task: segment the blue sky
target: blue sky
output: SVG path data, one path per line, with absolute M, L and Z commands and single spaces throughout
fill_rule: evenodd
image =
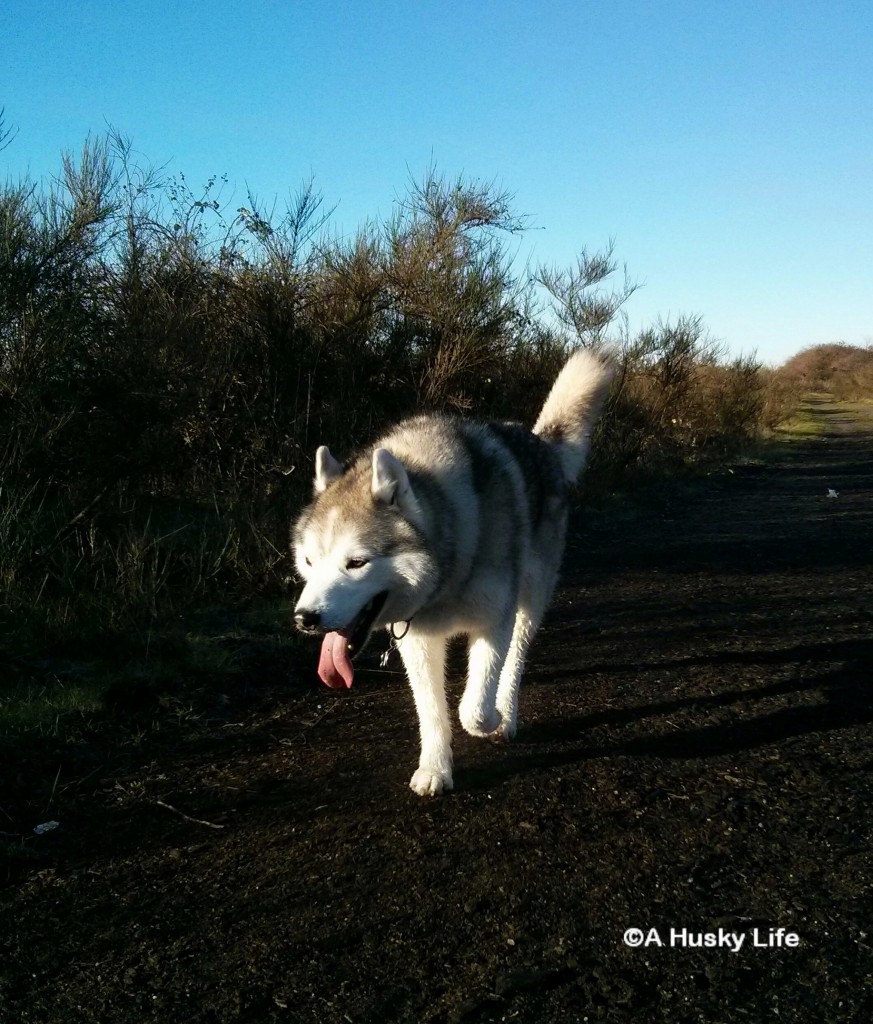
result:
M 766 361 L 779 362 L 805 345 L 832 340 L 873 342 L 873 6 L 868 0 L 684 2 L 677 0 L 541 0 L 537 2 L 429 0 L 233 0 L 154 2 L 6 0 L 1 12 L 0 105 L 18 136 L 0 155 L 0 177 L 44 177 L 57 171 L 60 153 L 111 124 L 129 136 L 142 159 L 184 174 L 192 186 L 225 173 L 234 187 L 224 195 L 242 206 L 248 186 L 263 200 L 283 199 L 310 175 L 336 211 L 335 227 L 350 232 L 364 219 L 389 214 L 393 200 L 432 163 L 448 175 L 494 180 L 515 195 L 515 210 L 529 215 L 532 229 L 519 243 L 519 258 L 567 265 L 582 247 L 597 248 L 614 238 L 616 255 L 643 286 L 627 305 L 632 327 L 683 313 L 702 315 L 711 332 L 735 352 L 756 350 Z

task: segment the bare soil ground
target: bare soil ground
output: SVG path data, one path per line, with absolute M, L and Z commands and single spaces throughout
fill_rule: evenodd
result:
M 107 711 L 105 727 L 61 748 L 13 743 L 3 750 L 0 828 L 10 837 L 25 835 L 26 858 L 10 861 L 0 927 L 0 1020 L 12 1022 L 321 1022 L 422 1022 L 859 1021 L 873 1019 L 873 900 L 871 896 L 871 768 L 873 756 L 873 424 L 821 401 L 810 408 L 820 435 L 783 443 L 766 459 L 576 517 L 558 601 L 538 639 L 522 693 L 522 729 L 508 749 L 457 734 L 455 794 L 428 802 L 406 788 L 418 754 L 413 706 L 399 671 L 361 670 L 348 696 L 318 688 L 312 663 L 295 670 L 252 647 L 238 687 L 221 695 L 209 690 L 189 715 L 166 699 L 138 734 L 136 708 Z M 671 947 L 671 929 L 718 933 L 746 935 L 742 949 Z M 662 944 L 631 948 L 622 941 L 628 928 L 657 929 Z M 797 932 L 798 947 L 765 947 L 772 927 Z M 48 817 L 61 826 L 39 837 L 30 830 Z

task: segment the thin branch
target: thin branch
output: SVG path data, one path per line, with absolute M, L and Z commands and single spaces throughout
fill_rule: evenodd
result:
M 158 799 L 154 803 L 165 808 L 178 815 L 185 820 L 194 823 L 215 829 L 223 829 L 225 825 L 216 823 L 190 816 L 172 805 L 162 800 Z

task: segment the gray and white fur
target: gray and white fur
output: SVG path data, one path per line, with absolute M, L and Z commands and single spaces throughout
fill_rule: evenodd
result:
M 410 682 L 420 724 L 421 758 L 410 784 L 415 793 L 432 796 L 453 789 L 451 727 L 444 680 L 447 640 L 465 634 L 469 643 L 467 684 L 459 707 L 460 724 L 471 735 L 510 740 L 516 733 L 519 685 L 526 655 L 551 597 L 563 555 L 568 513 L 568 489 L 580 476 L 588 456 L 591 434 L 608 392 L 613 368 L 590 350 L 575 351 L 556 379 L 532 432 L 518 424 L 474 422 L 431 414 L 403 421 L 344 468 L 323 445 L 316 455 L 315 496 L 293 527 L 296 566 L 305 583 L 294 613 L 299 629 L 324 635 L 319 673 L 328 686 L 352 685 L 352 659 L 374 629 L 394 627 L 398 647 Z

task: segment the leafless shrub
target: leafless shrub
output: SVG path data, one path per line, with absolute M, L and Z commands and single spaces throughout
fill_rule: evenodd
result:
M 623 341 L 616 382 L 603 420 L 594 468 L 606 481 L 622 481 L 630 471 L 650 473 L 730 455 L 760 435 L 766 405 L 767 378 L 760 365 L 752 356 L 727 360 L 723 348 L 708 335 L 700 317 L 682 317 L 674 323 L 661 322 Z
M 592 252 L 583 248 L 573 268 L 539 266 L 533 281 L 547 291 L 551 304 L 551 309 L 567 342 L 587 347 L 602 344 L 617 315 L 627 300 L 637 290 L 637 285 L 631 282 L 625 267 L 623 283 L 617 287 L 602 287 L 617 272 L 618 265 L 614 258 L 614 244 L 612 240 L 603 252 Z
M 344 453 L 367 441 L 390 420 L 426 408 L 531 421 L 570 346 L 605 344 L 632 283 L 610 284 L 618 269 L 612 252 L 583 251 L 574 268 L 516 272 L 512 239 L 524 226 L 507 194 L 489 183 L 449 180 L 431 172 L 410 187 L 386 222 L 366 224 L 351 238 L 333 236 L 322 199 L 309 181 L 277 213 L 249 195 L 241 206 L 219 177 L 196 189 L 158 169 L 139 166 L 128 139 L 113 131 L 89 141 L 76 159 L 65 155 L 59 179 L 46 189 L 26 182 L 0 189 L 0 582 L 0 645 L 15 635 L 77 637 L 129 627 L 196 603 L 279 590 L 287 571 L 287 525 L 309 486 L 312 449 L 324 441 Z M 624 345 L 595 470 L 603 481 L 741 443 L 755 432 L 761 376 L 753 361 L 726 363 L 696 319 L 655 326 Z

